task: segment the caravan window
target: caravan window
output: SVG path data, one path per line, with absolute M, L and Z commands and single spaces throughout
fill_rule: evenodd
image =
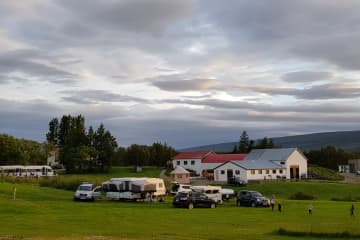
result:
M 161 183 L 159 183 L 159 188 L 162 188 L 163 186 L 163 184 Z
M 116 185 L 114 184 L 109 184 L 109 190 L 110 192 L 114 192 L 118 191 Z

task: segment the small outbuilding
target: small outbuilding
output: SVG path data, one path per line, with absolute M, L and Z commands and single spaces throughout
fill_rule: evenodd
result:
M 185 169 L 184 168 L 180 166 L 176 166 L 174 170 L 171 173 L 171 177 L 172 181 L 182 184 L 189 184 L 190 182 L 190 172 Z

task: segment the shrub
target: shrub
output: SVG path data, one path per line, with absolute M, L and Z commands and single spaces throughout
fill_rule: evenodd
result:
M 360 199 L 359 197 L 353 198 L 353 197 L 349 195 L 350 196 L 340 197 L 334 197 L 330 199 L 333 201 L 340 201 L 351 202 L 355 202 L 359 200 Z
M 75 191 L 79 185 L 83 182 L 84 182 L 84 179 L 72 177 L 63 177 L 60 176 L 56 177 L 45 177 L 39 180 L 39 185 L 42 187 L 49 187 L 66 190 Z
M 307 194 L 302 192 L 298 192 L 293 194 L 289 197 L 289 199 L 294 200 L 311 200 L 315 199 L 315 196 L 311 195 L 312 194 Z

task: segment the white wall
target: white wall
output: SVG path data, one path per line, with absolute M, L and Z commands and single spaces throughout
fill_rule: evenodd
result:
M 286 177 L 288 178 L 286 179 L 290 179 L 290 166 L 293 165 L 298 165 L 299 167 L 299 176 L 305 175 L 307 178 L 307 161 L 301 153 L 297 150 L 293 152 L 286 161 L 287 173 Z
M 233 176 L 236 177 L 240 177 L 241 180 L 246 181 L 246 170 L 231 163 L 227 163 L 216 169 L 214 173 L 214 180 L 216 181 L 220 181 L 225 182 L 228 180 L 227 171 L 228 169 L 232 169 L 233 171 Z M 236 170 L 239 170 L 240 174 L 236 174 Z M 224 171 L 224 174 L 221 174 L 221 171 Z
M 189 169 L 195 171 L 196 171 L 197 174 L 201 174 L 202 168 L 201 163 L 201 159 L 174 159 L 172 163 L 173 163 L 173 168 L 175 168 L 177 166 L 180 166 L 184 168 L 185 169 Z M 194 163 L 192 166 L 191 161 L 194 161 Z M 181 163 L 178 165 L 178 160 Z M 187 164 L 186 165 L 183 163 L 187 162 Z
M 280 178 L 285 178 L 287 175 L 287 171 L 288 170 L 284 169 L 262 169 L 260 174 L 259 172 L 259 169 L 256 169 L 254 174 L 252 174 L 252 170 L 247 170 L 246 172 L 247 176 L 247 180 L 265 180 L 277 179 L 279 175 Z M 273 170 L 275 170 L 275 173 L 273 173 Z M 282 170 L 282 173 L 279 172 Z M 267 171 L 267 170 L 268 170 L 268 174 Z

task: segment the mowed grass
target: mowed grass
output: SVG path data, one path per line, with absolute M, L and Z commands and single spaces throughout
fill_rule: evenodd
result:
M 137 173 L 135 172 L 133 167 L 112 167 L 111 171 L 108 173 L 85 174 L 64 174 L 60 175 L 60 177 L 68 179 L 80 179 L 84 181 L 88 181 L 98 183 L 100 183 L 110 179 L 110 178 L 123 177 L 159 177 L 159 175 L 162 169 L 158 167 L 144 167 L 142 168 L 142 172 Z
M 268 196 L 274 192 L 283 204 L 283 212 L 272 211 L 268 208 L 258 208 L 236 207 L 234 200 L 219 206 L 215 209 L 177 209 L 172 207 L 171 198 L 167 198 L 165 203 L 136 203 L 102 200 L 94 202 L 72 202 L 73 192 L 41 187 L 36 185 L 22 184 L 0 183 L 0 239 L 144 239 L 208 239 L 212 240 L 221 239 L 304 239 L 294 237 L 280 236 L 275 233 L 281 228 L 291 231 L 336 233 L 346 231 L 354 234 L 360 234 L 360 217 L 351 218 L 349 212 L 351 202 L 336 202 L 326 200 L 335 197 L 341 197 L 349 191 L 360 192 L 360 185 L 324 183 L 298 182 L 277 182 L 267 184 L 246 186 L 247 189 L 259 190 Z M 288 195 L 287 191 L 295 192 L 302 191 L 309 191 L 317 194 L 318 200 L 311 201 L 313 205 L 313 215 L 309 216 L 307 212 L 308 201 L 286 200 Z M 12 186 L 17 187 L 17 200 L 12 200 Z M 356 209 L 360 209 L 360 203 L 355 203 Z M 320 239 L 309 237 L 305 239 Z

